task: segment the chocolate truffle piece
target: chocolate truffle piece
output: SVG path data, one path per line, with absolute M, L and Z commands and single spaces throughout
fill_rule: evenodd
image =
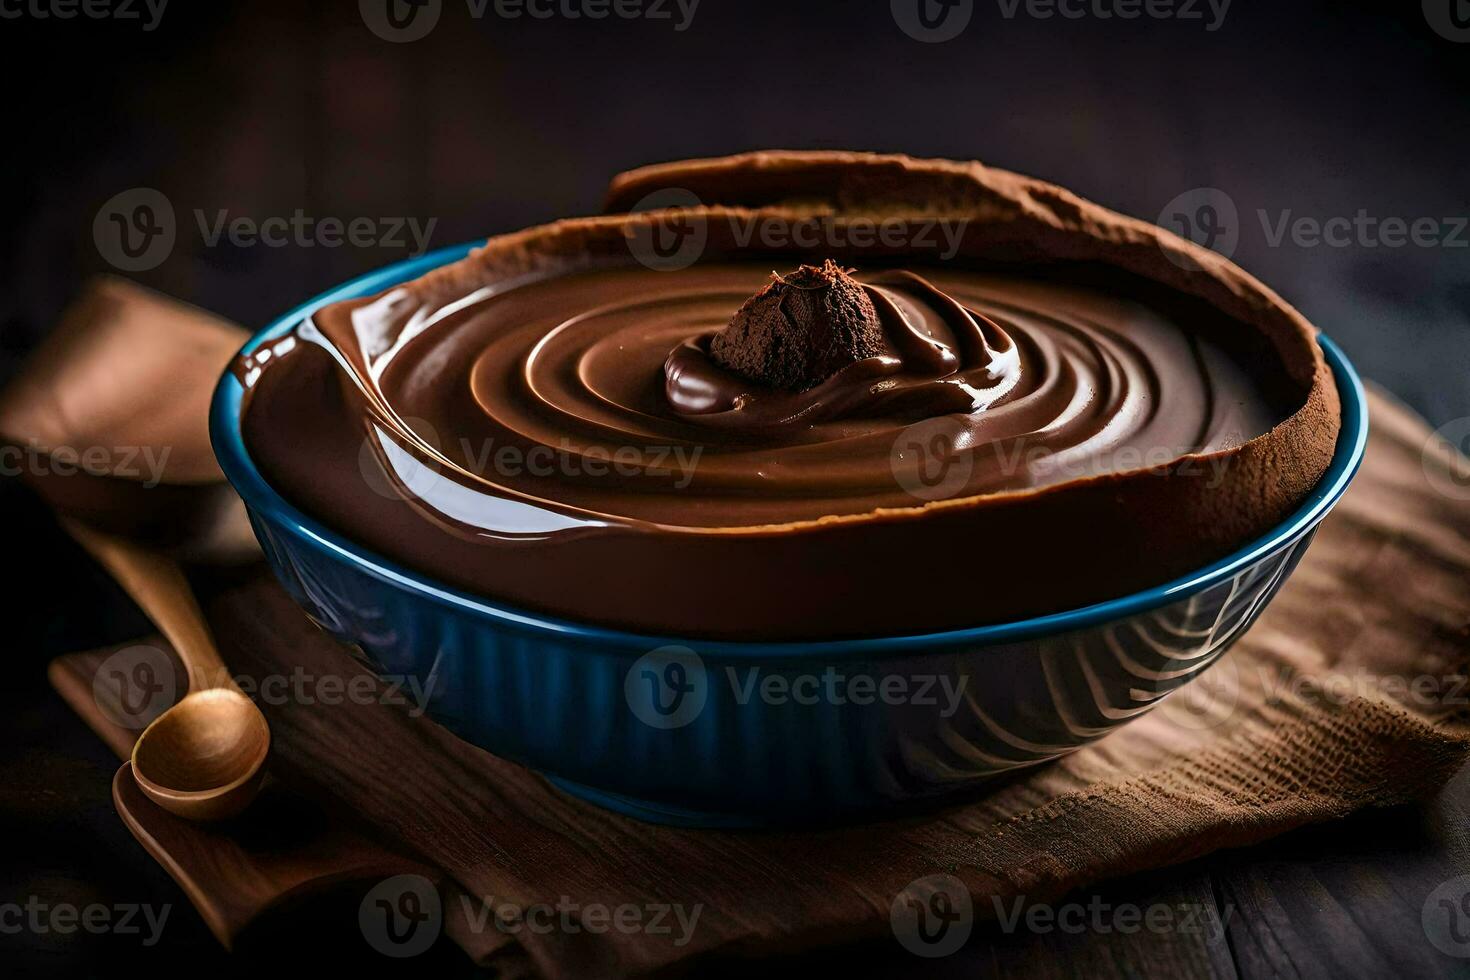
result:
M 852 362 L 883 353 L 885 347 L 875 307 L 861 284 L 829 259 L 820 266 L 804 265 L 784 277 L 778 273 L 762 291 L 743 303 L 726 328 L 712 338 L 710 352 L 715 361 L 727 370 L 767 387 L 796 391 L 812 388 Z

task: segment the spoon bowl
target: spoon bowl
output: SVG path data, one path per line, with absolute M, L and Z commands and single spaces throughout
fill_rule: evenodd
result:
M 134 776 L 143 792 L 157 804 L 179 816 L 193 820 L 216 820 L 231 817 L 245 809 L 259 790 L 270 745 L 269 727 L 256 705 L 238 691 L 226 687 L 194 691 L 154 720 L 135 743 L 131 759 Z
M 187 672 L 189 694 L 158 717 L 143 731 L 132 751 L 132 771 L 144 793 L 166 810 L 190 820 L 222 819 L 239 813 L 253 800 L 259 788 L 270 746 L 269 726 L 260 710 L 237 686 L 217 650 L 207 623 L 180 566 L 171 557 L 141 544 L 96 530 L 69 518 L 62 523 L 152 619 L 172 645 Z

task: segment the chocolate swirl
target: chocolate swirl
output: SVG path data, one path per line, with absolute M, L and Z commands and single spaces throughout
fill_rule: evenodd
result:
M 1002 398 L 1019 382 L 1020 364 L 1015 344 L 997 323 L 968 309 L 923 278 L 909 271 L 895 271 L 878 277 L 863 285 L 876 310 L 886 346 L 886 352 L 854 362 L 813 388 L 794 393 L 756 387 L 722 369 L 710 355 L 711 334 L 689 339 L 673 351 L 665 364 L 666 392 L 671 407 L 683 417 L 696 417 L 700 424 L 749 431 L 780 442 L 793 428 L 839 419 L 857 418 L 924 419 L 946 414 L 978 412 Z
M 545 532 L 612 522 L 677 528 L 748 527 L 914 506 L 937 497 L 904 476 L 914 454 L 936 445 L 964 464 L 959 472 L 946 464 L 942 497 L 959 497 L 1032 487 L 1152 465 L 1239 444 L 1274 425 L 1273 409 L 1233 357 L 1145 305 L 1078 287 L 961 272 L 860 274 L 879 314 L 886 351 L 851 364 L 815 387 L 796 393 L 762 388 L 724 370 L 709 356 L 709 339 L 766 277 L 766 268 L 734 264 L 699 266 L 674 274 L 624 268 L 581 273 L 424 306 L 403 291 L 329 310 L 299 334 L 307 342 L 283 364 L 325 351 L 352 382 L 327 406 L 294 392 L 303 382 L 281 367 L 265 372 L 254 397 L 277 401 L 296 429 L 333 430 L 331 438 L 361 445 L 365 432 L 405 497 L 431 517 L 482 534 L 511 534 L 529 508 L 558 517 L 531 523 Z M 451 482 L 454 502 L 420 492 L 406 470 L 423 466 Z M 293 450 L 276 437 L 254 437 L 250 448 L 267 462 Z

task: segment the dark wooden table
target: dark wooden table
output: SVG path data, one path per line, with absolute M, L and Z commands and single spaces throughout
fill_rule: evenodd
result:
M 7 187 L 0 201 L 0 381 L 90 273 L 114 271 L 92 237 L 103 202 L 134 187 L 158 188 L 175 208 L 177 243 L 164 261 L 134 278 L 253 326 L 339 280 L 405 255 L 405 245 L 338 247 L 210 242 L 206 226 L 228 217 L 433 218 L 435 246 L 596 209 L 609 174 L 645 162 L 767 146 L 868 148 L 973 158 L 1050 178 L 1123 211 L 1155 219 L 1175 196 L 1202 186 L 1223 190 L 1238 210 L 1235 255 L 1343 343 L 1358 365 L 1438 424 L 1470 415 L 1470 250 L 1450 243 L 1390 248 L 1356 235 L 1342 247 L 1272 236 L 1282 218 L 1433 218 L 1443 239 L 1470 209 L 1464 162 L 1470 158 L 1470 48 L 1434 33 L 1417 4 L 1308 0 L 1290 5 L 1237 0 L 1216 32 L 1183 21 L 1009 18 L 983 2 L 962 38 L 923 45 L 898 32 L 885 1 L 704 0 L 689 30 L 641 21 L 473 21 L 452 1 L 429 39 L 390 46 L 367 31 L 352 5 L 262 1 L 170 6 L 156 31 L 117 21 L 25 17 L 0 21 Z M 43 671 L 50 656 L 141 635 L 147 624 L 13 481 L 0 480 L 6 553 L 29 563 L 2 591 L 7 681 L 0 689 L 0 964 L 73 975 L 142 967 L 223 977 L 277 969 L 383 967 L 360 940 L 353 898 L 276 916 L 232 958 L 219 949 L 175 887 L 118 823 L 107 792 L 115 761 L 48 690 Z M 1426 900 L 1441 883 L 1470 872 L 1470 773 L 1462 773 L 1439 799 L 1297 832 L 1261 847 L 1111 884 L 1069 900 L 1107 924 L 1127 920 L 1129 906 L 1202 910 L 1224 930 L 982 930 L 965 952 L 924 962 L 889 943 L 784 961 L 778 969 L 920 976 L 1470 976 L 1470 961 L 1439 953 L 1422 928 Z M 11 931 L 6 902 L 169 906 L 163 941 L 148 947 L 138 935 Z M 465 972 L 461 956 L 444 942 L 411 966 Z

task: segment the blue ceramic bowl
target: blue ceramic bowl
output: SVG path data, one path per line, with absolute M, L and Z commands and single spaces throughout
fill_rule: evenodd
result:
M 239 425 L 243 388 L 232 375 L 222 379 L 212 405 L 211 436 L 224 472 L 244 500 L 261 544 L 282 585 L 310 616 L 384 675 L 425 685 L 429 715 L 468 741 L 541 772 L 567 791 L 644 819 L 707 826 L 754 826 L 838 819 L 967 790 L 999 774 L 1041 763 L 1079 748 L 1155 705 L 1217 660 L 1253 623 L 1304 554 L 1320 522 L 1344 492 L 1363 458 L 1368 423 L 1361 381 L 1340 350 L 1324 337 L 1321 342 L 1342 398 L 1343 426 L 1335 456 L 1319 486 L 1288 520 L 1248 546 L 1182 579 L 1092 606 L 1020 621 L 928 635 L 813 643 L 733 643 L 638 635 L 532 614 L 449 588 L 364 549 L 296 509 L 266 484 L 244 448 Z M 470 247 L 458 245 L 360 277 L 295 309 L 250 339 L 246 352 L 278 338 L 323 304 L 372 294 L 462 257 Z

